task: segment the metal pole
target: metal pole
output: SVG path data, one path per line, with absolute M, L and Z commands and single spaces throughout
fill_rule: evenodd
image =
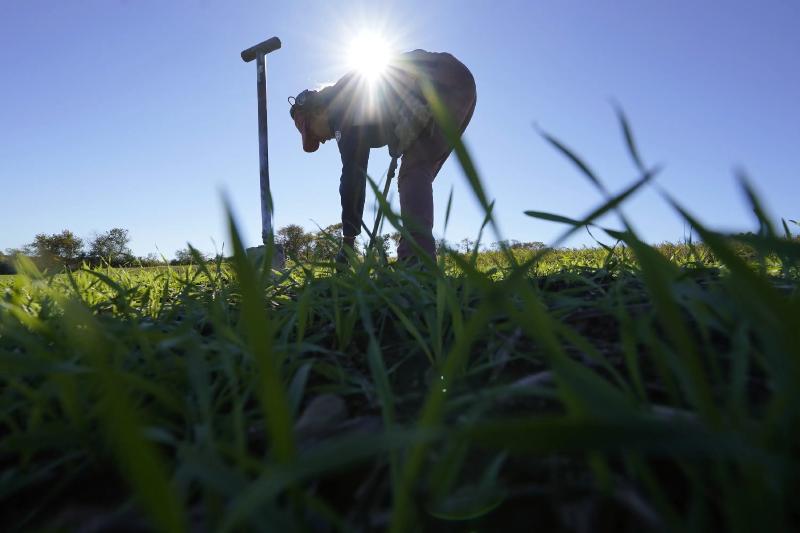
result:
M 262 240 L 265 245 L 272 242 L 273 234 L 273 208 L 269 178 L 268 153 L 267 93 L 266 78 L 266 61 L 265 54 L 259 52 L 256 56 L 257 70 L 258 125 L 259 139 L 260 189 L 262 224 Z
M 266 55 L 282 47 L 278 37 L 272 37 L 241 52 L 242 61 L 249 62 L 255 59 L 257 64 L 257 83 L 258 117 L 260 180 L 260 193 L 262 221 L 262 240 L 265 245 L 273 242 L 273 206 L 269 180 L 268 153 L 267 97 L 266 76 Z

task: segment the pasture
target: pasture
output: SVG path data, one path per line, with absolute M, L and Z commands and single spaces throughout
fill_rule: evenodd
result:
M 373 252 L 336 271 L 331 263 L 297 263 L 278 273 L 250 261 L 230 216 L 233 258 L 181 268 L 131 269 L 100 268 L 44 274 L 23 258 L 16 276 L 0 277 L 0 484 L 2 521 L 7 530 L 223 531 L 484 530 L 642 531 L 787 530 L 797 524 L 800 363 L 799 244 L 787 224 L 776 230 L 744 182 L 761 228 L 757 234 L 722 235 L 676 206 L 700 242 L 653 246 L 641 241 L 618 211 L 623 230 L 602 229 L 614 244 L 575 250 L 560 248 L 441 254 L 438 262 L 411 267 L 384 261 Z M 527 214 L 565 225 L 564 239 L 613 211 L 655 175 L 641 165 L 624 120 L 623 129 L 642 177 L 580 220 L 535 211 Z M 465 149 L 459 145 L 456 152 L 491 225 L 491 210 Z M 579 158 L 551 138 L 551 142 L 602 187 Z M 405 232 L 395 213 L 387 211 L 388 222 Z
M 557 269 L 545 254 L 532 268 L 507 266 L 492 253 L 449 257 L 439 272 L 377 267 L 367 262 L 339 274 L 298 264 L 279 276 L 252 267 L 242 255 L 227 263 L 175 269 L 101 269 L 44 277 L 31 266 L 3 280 L 0 334 L 4 523 L 21 530 L 45 526 L 72 529 L 98 523 L 107 529 L 162 530 L 404 529 L 421 524 L 429 528 L 519 529 L 518 513 L 535 511 L 542 528 L 607 530 L 741 528 L 769 524 L 779 530 L 797 518 L 790 497 L 796 484 L 797 346 L 796 277 L 774 275 L 735 254 L 721 237 L 708 235 L 720 258 L 706 265 L 685 245 L 680 259 L 634 241 L 623 251 L 594 250 L 560 254 Z M 758 250 L 777 240 L 754 240 Z

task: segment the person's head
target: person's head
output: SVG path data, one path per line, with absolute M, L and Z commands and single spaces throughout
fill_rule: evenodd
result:
M 332 137 L 328 123 L 327 109 L 320 100 L 318 91 L 304 90 L 296 97 L 289 97 L 290 109 L 290 115 L 302 137 L 303 149 L 308 153 L 314 152 L 318 149 L 319 145 Z

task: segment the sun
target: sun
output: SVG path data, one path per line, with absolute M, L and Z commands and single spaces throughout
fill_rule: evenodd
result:
M 347 54 L 347 63 L 349 68 L 358 72 L 369 81 L 374 81 L 382 77 L 385 72 L 392 55 L 388 41 L 379 34 L 375 32 L 363 31 L 356 36 L 350 43 Z

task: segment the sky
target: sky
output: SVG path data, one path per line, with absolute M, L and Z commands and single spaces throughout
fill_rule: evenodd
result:
M 239 51 L 272 36 L 281 37 L 283 48 L 268 56 L 269 150 L 276 228 L 295 223 L 311 231 L 340 221 L 338 186 L 341 164 L 335 143 L 326 143 L 316 154 L 303 153 L 300 137 L 288 115 L 287 96 L 337 80 L 346 70 L 344 55 L 349 42 L 364 28 L 384 33 L 398 50 L 450 51 L 474 72 L 478 94 L 476 111 L 464 136 L 495 209 L 502 238 L 550 243 L 564 227 L 525 216 L 524 210 L 538 210 L 579 218 L 603 201 L 600 193 L 538 133 L 546 130 L 583 157 L 613 192 L 638 178 L 610 102 L 618 102 L 627 113 L 645 163 L 664 165 L 657 184 L 713 229 L 748 231 L 756 226 L 735 175 L 744 170 L 774 218 L 800 219 L 800 72 L 798 68 L 800 3 L 791 1 L 653 1 L 633 0 L 553 1 L 411 0 L 389 2 L 153 0 L 0 0 L 0 250 L 29 243 L 37 233 L 55 233 L 67 228 L 85 238 L 114 227 L 128 228 L 135 254 L 161 253 L 169 257 L 188 242 L 207 252 L 229 251 L 222 196 L 228 196 L 247 244 L 260 241 L 255 65 L 241 61 Z M 434 181 L 435 234 L 452 242 L 477 235 L 483 216 L 456 160 L 451 158 Z M 624 210 L 644 239 L 653 242 L 684 240 L 688 231 L 654 186 L 626 203 Z M 368 172 L 379 180 L 385 173 L 390 159 L 385 149 L 373 149 Z M 593 245 L 592 236 L 583 231 L 569 245 Z M 445 234 L 444 213 L 452 189 L 453 207 Z M 372 221 L 374 201 L 368 196 L 365 220 Z M 608 217 L 602 223 L 615 228 L 618 220 Z M 592 232 L 600 241 L 611 242 L 602 232 Z

